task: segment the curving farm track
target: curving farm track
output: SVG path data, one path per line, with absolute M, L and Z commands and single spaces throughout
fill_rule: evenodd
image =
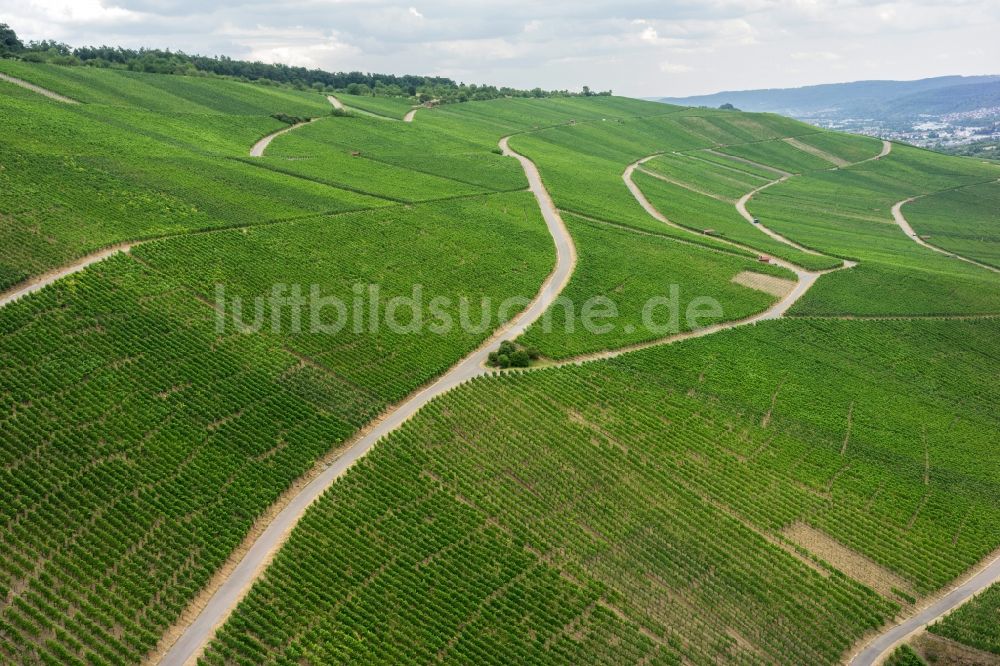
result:
M 883 663 L 895 648 L 943 616 L 960 607 L 1000 579 L 1000 557 L 996 557 L 953 588 L 943 596 L 872 639 L 849 661 L 850 666 L 872 666 Z
M 556 265 L 529 306 L 438 379 L 415 392 L 368 427 L 344 450 L 343 454 L 291 498 L 251 544 L 245 554 L 215 589 L 207 591 L 212 595 L 158 663 L 174 665 L 193 663 L 257 578 L 261 574 L 310 504 L 387 434 L 401 426 L 430 400 L 473 378 L 492 372 L 485 366 L 486 356 L 503 339 L 516 337 L 541 316 L 568 283 L 577 259 L 574 244 L 532 161 L 509 148 L 507 136 L 498 143 L 503 154 L 519 160 L 556 246 Z M 851 666 L 871 666 L 882 662 L 892 649 L 945 614 L 951 612 L 1000 579 L 1000 557 L 986 563 L 942 597 L 871 639 L 850 661 Z M 730 328 L 781 317 L 825 273 L 855 266 L 853 261 L 828 271 L 809 271 L 776 257 L 773 262 L 794 272 L 799 280 L 793 290 L 769 309 L 747 318 L 723 323 L 653 341 L 560 361 L 556 366 L 614 357 L 636 350 L 707 335 Z M 0 308 L 52 283 L 142 242 L 124 242 L 104 248 L 0 293 Z M 692 235 L 701 235 L 669 220 L 649 202 L 632 179 L 632 173 L 655 154 L 630 163 L 621 177 L 630 191 L 651 217 Z M 892 209 L 893 219 L 914 243 L 997 273 L 1000 269 L 955 254 L 923 241 L 902 215 L 902 206 L 918 197 L 913 197 L 896 203 Z M 76 104 L 80 102 L 0 72 L 0 79 L 23 87 L 62 103 Z M 792 175 L 772 168 L 779 178 L 744 195 L 735 205 L 739 213 L 752 224 L 753 218 L 745 206 L 755 193 L 788 179 Z M 303 121 L 263 137 L 250 149 L 250 156 L 261 156 L 274 138 L 308 123 Z M 759 224 L 753 225 L 763 233 L 791 247 L 810 254 L 818 254 Z M 891 142 L 883 141 L 882 152 L 854 165 L 883 158 L 891 152 Z M 326 97 L 335 109 L 346 109 L 337 98 L 332 95 Z M 403 121 L 413 122 L 416 107 L 405 114 Z M 754 249 L 730 241 L 718 240 L 741 249 Z
M 530 160 L 510 149 L 506 137 L 498 143 L 503 153 L 519 160 L 556 246 L 556 265 L 532 302 L 515 318 L 500 328 L 485 342 L 430 385 L 415 392 L 402 403 L 389 411 L 348 446 L 342 455 L 294 496 L 266 527 L 232 571 L 213 592 L 205 605 L 158 663 L 177 666 L 194 662 L 214 635 L 215 631 L 229 616 L 273 557 L 309 506 L 355 463 L 367 454 L 381 438 L 398 428 L 432 399 L 471 379 L 492 372 L 484 366 L 488 355 L 503 339 L 517 336 L 540 317 L 567 284 L 576 262 L 575 247 L 563 222 L 543 185 L 536 167 Z
M 902 207 L 906 204 L 920 198 L 925 194 L 920 196 L 914 196 L 896 203 L 892 208 L 893 219 L 908 237 L 920 246 L 993 272 L 1000 273 L 1000 268 L 988 265 L 952 252 L 926 242 L 911 226 L 902 213 Z
M 0 293 L 0 307 L 5 306 L 28 294 L 38 291 L 62 278 L 82 270 L 91 265 L 102 261 L 120 252 L 127 252 L 140 242 L 130 242 L 113 245 L 84 256 L 69 264 L 45 273 L 21 283 L 6 291 Z
M 303 126 L 316 121 L 317 119 L 310 120 L 296 123 L 267 135 L 258 140 L 250 149 L 250 156 L 255 157 L 261 157 L 268 146 L 273 140 L 279 136 Z
M 42 95 L 59 102 L 69 104 L 81 104 L 78 100 L 73 99 L 42 87 L 24 80 L 4 73 L 0 73 L 0 80 L 8 82 L 22 87 Z

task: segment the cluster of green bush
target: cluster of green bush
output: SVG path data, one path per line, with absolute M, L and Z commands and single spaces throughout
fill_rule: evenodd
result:
M 303 117 L 291 115 L 284 113 L 276 113 L 271 115 L 271 117 L 284 123 L 292 125 L 310 121 L 309 117 Z
M 522 368 L 531 366 L 531 361 L 536 360 L 540 357 L 539 351 L 533 347 L 524 347 L 513 342 L 504 340 L 500 345 L 499 349 L 490 353 L 488 357 L 488 363 L 491 367 L 506 368 Z
M 345 91 L 350 94 L 389 97 L 405 97 L 422 103 L 434 100 L 441 103 L 487 100 L 506 97 L 526 97 L 611 96 L 611 91 L 595 92 L 585 85 L 580 93 L 563 90 L 548 91 L 538 88 L 527 90 L 496 86 L 458 83 L 448 77 L 345 72 L 333 72 L 294 66 L 237 60 L 224 56 L 191 55 L 178 51 L 142 48 L 134 49 L 107 46 L 89 47 L 75 47 L 53 40 L 32 41 L 25 44 L 8 25 L 0 23 L 0 57 L 13 57 L 32 62 L 48 62 L 54 64 L 126 69 L 140 72 L 189 76 L 223 76 L 270 85 L 287 85 L 303 90 L 312 89 L 321 92 Z

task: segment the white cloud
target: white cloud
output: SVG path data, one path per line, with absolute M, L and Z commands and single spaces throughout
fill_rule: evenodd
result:
M 0 16 L 26 39 L 54 38 L 77 45 L 102 44 L 180 49 L 193 53 L 220 54 L 334 69 L 446 75 L 460 80 L 518 86 L 579 89 L 582 84 L 632 95 L 692 94 L 724 89 L 783 86 L 865 78 L 915 78 L 952 73 L 997 73 L 1000 56 L 1000 3 L 995 0 L 618 0 L 482 0 L 478 2 L 427 0 L 253 0 L 0 0 Z M 698 76 L 677 76 L 696 70 Z
M 75 23 L 80 24 L 93 23 L 134 22 L 142 19 L 139 13 L 117 6 L 107 6 L 100 0 L 31 0 L 28 4 L 29 10 L 36 14 L 40 18 L 46 18 L 57 23 Z
M 670 73 L 683 73 L 692 71 L 692 67 L 682 64 L 664 61 L 660 63 L 659 68 L 661 72 Z
M 843 57 L 837 53 L 828 51 L 798 51 L 790 54 L 790 56 L 793 60 L 806 61 L 834 61 L 839 60 Z

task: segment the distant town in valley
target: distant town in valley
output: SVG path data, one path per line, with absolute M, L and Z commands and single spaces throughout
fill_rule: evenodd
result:
M 781 113 L 824 128 L 868 135 L 956 154 L 1000 158 L 1000 75 L 966 77 L 950 76 L 908 81 L 864 81 L 790 88 L 722 92 L 710 95 L 679 98 L 656 98 L 663 102 L 702 106 L 719 107 L 729 104 L 744 111 Z

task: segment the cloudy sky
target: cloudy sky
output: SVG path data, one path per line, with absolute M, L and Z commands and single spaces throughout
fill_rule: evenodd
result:
M 891 2 L 861 0 L 513 0 L 505 2 L 470 0 L 245 0 L 0 0 L 0 22 L 7 22 L 25 39 L 55 39 L 74 45 L 108 44 L 134 47 L 145 46 L 341 70 L 443 75 L 457 80 L 523 87 L 612 89 L 618 94 L 641 96 L 702 94 L 727 89 L 780 87 L 875 78 L 910 79 L 949 74 L 1000 74 L 1000 0 L 910 0 Z

